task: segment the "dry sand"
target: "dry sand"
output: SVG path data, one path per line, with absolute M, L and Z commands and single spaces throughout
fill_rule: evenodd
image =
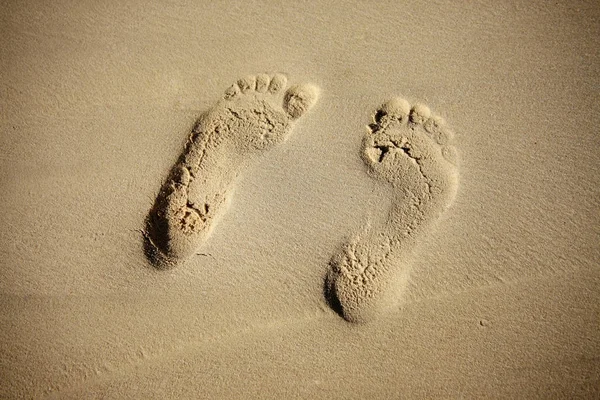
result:
M 0 6 L 0 181 L 2 185 L 0 223 L 0 398 L 159 398 L 600 398 L 600 134 L 600 6 L 595 2 L 503 2 L 491 4 L 420 0 L 409 2 L 140 2 L 3 2 Z M 232 83 L 246 96 L 245 76 L 273 77 L 281 71 L 292 88 L 311 87 L 308 92 L 297 91 L 274 102 L 295 122 L 287 138 L 249 161 L 218 162 L 227 179 L 210 181 L 228 200 L 209 234 L 197 236 L 192 257 L 175 257 L 174 269 L 156 268 L 143 249 L 148 216 L 164 182 L 184 183 L 182 175 L 170 175 L 200 117 L 217 106 Z M 449 138 L 431 127 L 437 115 L 445 120 L 455 154 L 446 150 Z M 242 121 L 249 121 L 247 111 L 265 109 L 243 105 Z

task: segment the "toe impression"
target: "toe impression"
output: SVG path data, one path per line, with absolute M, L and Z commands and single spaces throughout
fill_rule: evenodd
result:
M 297 85 L 291 87 L 286 93 L 284 100 L 284 107 L 287 112 L 292 118 L 297 119 L 308 111 L 316 102 L 319 95 L 319 91 L 317 87 L 309 84 Z

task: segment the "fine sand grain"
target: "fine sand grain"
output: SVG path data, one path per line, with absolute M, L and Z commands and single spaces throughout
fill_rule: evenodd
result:
M 62 1 L 23 0 L 0 3 L 0 399 L 531 399 L 600 399 L 600 133 L 600 7 L 597 1 L 457 2 L 448 0 L 291 2 L 258 1 Z

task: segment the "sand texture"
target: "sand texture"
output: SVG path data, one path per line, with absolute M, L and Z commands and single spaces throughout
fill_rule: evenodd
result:
M 596 2 L 480 2 L 427 1 L 238 2 L 38 1 L 0 3 L 0 299 L 0 399 L 516 399 L 600 399 L 600 5 Z
M 183 152 L 160 191 L 147 219 L 147 229 L 143 231 L 146 253 L 151 264 L 162 269 L 176 266 L 195 254 L 198 248 L 209 235 L 219 216 L 225 212 L 232 190 L 240 173 L 248 163 L 267 150 L 284 141 L 292 129 L 293 121 L 299 118 L 314 105 L 318 96 L 318 89 L 310 85 L 293 86 L 284 92 L 287 79 L 284 74 L 276 74 L 272 77 L 266 74 L 242 78 L 225 92 L 224 99 L 197 121 Z M 277 100 L 284 105 L 274 106 L 268 103 Z M 275 97 L 282 92 L 283 98 Z

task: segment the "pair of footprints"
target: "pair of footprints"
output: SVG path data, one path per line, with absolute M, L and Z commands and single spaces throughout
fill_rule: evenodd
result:
M 393 198 L 386 224 L 373 229 L 369 227 L 343 245 L 331 260 L 324 286 L 328 302 L 345 320 L 353 322 L 367 322 L 398 302 L 407 286 L 411 254 L 417 245 L 419 236 L 431 228 L 455 197 L 458 179 L 456 153 L 450 143 L 452 136 L 441 118 L 431 114 L 429 108 L 420 104 L 412 106 L 404 99 L 396 98 L 387 102 L 377 110 L 362 143 L 362 158 L 370 175 L 391 185 Z M 285 140 L 292 130 L 295 121 L 302 117 L 318 101 L 319 89 L 311 84 L 295 85 L 286 89 L 287 79 L 282 73 L 271 76 L 261 74 L 241 79 L 226 91 L 223 99 L 197 121 L 183 152 L 160 191 L 147 219 L 144 234 L 146 255 L 157 268 L 171 268 L 181 263 L 194 254 L 226 208 L 236 177 L 257 157 Z

